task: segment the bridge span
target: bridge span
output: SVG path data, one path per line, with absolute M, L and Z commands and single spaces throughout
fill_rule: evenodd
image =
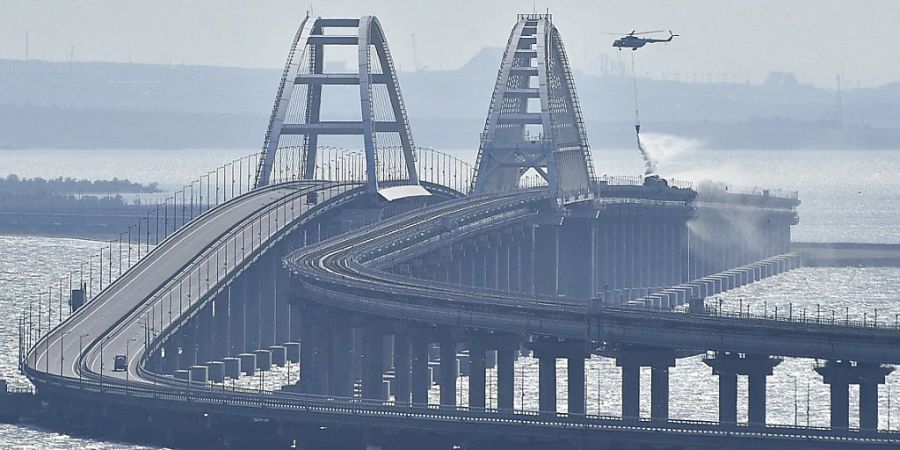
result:
M 791 268 L 790 228 L 796 221 L 797 194 L 772 191 L 742 192 L 720 186 L 693 186 L 655 177 L 596 177 L 562 41 L 550 15 L 519 15 L 500 70 L 474 175 L 458 165 L 443 165 L 436 175 L 416 153 L 383 31 L 376 19 L 305 19 L 293 42 L 254 181 L 256 188 L 210 209 L 164 239 L 142 259 L 41 338 L 23 348 L 21 364 L 56 423 L 74 430 L 116 428 L 124 438 L 210 446 L 336 448 L 505 448 L 731 447 L 744 448 L 898 446 L 900 434 L 878 429 L 878 386 L 900 361 L 900 329 L 843 322 L 711 314 L 703 307 L 703 296 Z M 819 358 L 817 370 L 831 387 L 831 428 L 791 427 L 766 424 L 766 378 L 784 357 Z M 701 354 L 719 381 L 719 420 L 713 423 L 669 418 L 669 370 L 678 358 Z M 594 354 L 614 358 L 622 370 L 622 412 L 614 418 L 586 413 L 584 360 Z M 343 123 L 319 121 L 321 85 L 358 84 L 363 120 Z M 539 360 L 538 410 L 515 409 L 514 360 L 527 353 Z M 289 363 L 300 363 L 300 381 L 275 391 L 240 389 L 224 382 Z M 324 74 L 323 48 L 355 44 L 360 53 L 358 74 Z M 366 145 L 359 158 L 331 162 L 318 140 L 333 134 L 362 136 Z M 640 417 L 640 367 L 651 367 L 651 415 Z M 748 376 L 748 423 L 737 422 L 737 375 Z M 848 391 L 851 384 L 860 385 L 860 428 L 850 428 Z M 486 366 L 497 365 L 496 399 L 487 398 Z M 468 396 L 458 396 L 457 378 L 468 376 Z M 566 383 L 566 406 L 555 398 L 560 379 Z M 429 403 L 428 390 L 439 384 L 440 401 Z M 557 359 L 567 360 L 566 376 L 557 373 Z M 528 99 L 537 99 L 540 112 L 531 112 Z M 534 125 L 542 131 L 537 137 L 525 131 Z M 281 159 L 293 169 L 278 172 Z M 471 189 L 457 181 L 472 179 Z

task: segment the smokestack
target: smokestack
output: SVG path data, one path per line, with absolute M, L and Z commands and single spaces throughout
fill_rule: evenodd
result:
M 29 31 L 26 30 L 25 35 L 25 60 L 29 60 Z

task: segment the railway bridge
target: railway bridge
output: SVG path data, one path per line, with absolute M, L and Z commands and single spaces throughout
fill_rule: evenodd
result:
M 897 446 L 900 434 L 878 429 L 878 386 L 900 361 L 900 330 L 888 326 L 792 317 L 709 314 L 703 298 L 797 267 L 799 260 L 790 253 L 790 227 L 797 222 L 797 193 L 741 191 L 714 184 L 697 185 L 654 177 L 613 177 L 596 175 L 565 50 L 550 14 L 525 14 L 517 17 L 502 60 L 473 172 L 449 156 L 416 148 L 383 30 L 376 18 L 342 19 L 306 17 L 293 40 L 258 164 L 245 172 L 216 171 L 214 190 L 209 175 L 190 199 L 164 206 L 164 219 L 146 220 L 146 255 L 113 280 L 112 259 L 95 292 L 93 281 L 72 291 L 73 313 L 43 334 L 22 321 L 21 364 L 56 423 L 68 429 L 116 430 L 120 438 L 157 440 L 173 445 L 315 448 L 514 448 L 724 447 L 747 448 Z M 766 424 L 766 379 L 785 356 L 822 360 L 816 370 L 831 387 L 831 427 L 823 428 Z M 669 417 L 669 371 L 677 359 L 702 354 L 718 382 L 719 421 L 677 420 Z M 621 369 L 622 411 L 613 417 L 589 413 L 585 400 L 585 360 L 593 356 L 612 357 Z M 328 120 L 321 103 L 334 85 L 359 87 L 359 121 Z M 538 408 L 516 405 L 515 361 L 526 354 L 538 359 Z M 351 73 L 326 73 L 325 57 L 336 46 L 357 48 L 358 70 Z M 640 417 L 641 367 L 651 367 L 651 416 Z M 737 376 L 748 376 L 748 422 L 738 422 Z M 848 391 L 851 384 L 860 386 L 860 427 L 850 428 Z M 275 366 L 300 369 L 270 390 L 261 381 Z M 326 145 L 330 139 L 362 138 L 361 152 L 343 152 Z M 261 377 L 258 390 L 236 385 L 249 376 Z M 459 391 L 461 377 L 467 380 L 466 396 Z M 488 366 L 496 368 L 496 380 L 486 376 Z

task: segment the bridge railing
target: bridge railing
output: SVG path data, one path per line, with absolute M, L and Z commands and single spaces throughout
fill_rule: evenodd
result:
M 811 326 L 823 326 L 865 329 L 900 330 L 900 313 L 886 317 L 882 315 L 880 319 L 876 308 L 871 315 L 864 311 L 861 319 L 857 317 L 852 317 L 848 307 L 842 315 L 833 310 L 823 310 L 819 306 L 811 312 L 808 307 L 796 308 L 791 302 L 786 309 L 783 305 L 780 309 L 777 305 L 765 305 L 762 313 L 750 311 L 750 303 L 745 305 L 739 304 L 738 311 L 727 309 L 719 302 L 705 308 L 707 314 L 717 317 L 737 319 L 757 320 L 781 323 L 799 324 Z
M 91 394 L 114 395 L 134 398 L 136 402 L 148 399 L 202 403 L 221 407 L 280 409 L 284 412 L 273 411 L 269 414 L 285 414 L 289 411 L 304 413 L 334 412 L 349 416 L 371 415 L 396 418 L 480 423 L 489 424 L 559 427 L 578 429 L 628 428 L 633 429 L 650 427 L 659 432 L 687 432 L 692 434 L 741 435 L 752 432 L 755 436 L 807 438 L 824 438 L 831 442 L 859 443 L 870 442 L 884 442 L 897 439 L 900 433 L 885 431 L 869 431 L 852 428 L 838 431 L 827 427 L 779 425 L 752 428 L 746 424 L 723 424 L 711 421 L 672 419 L 663 422 L 647 418 L 628 420 L 618 416 L 591 414 L 575 414 L 519 409 L 508 410 L 489 408 L 450 407 L 434 405 L 418 405 L 400 404 L 395 402 L 286 392 L 186 382 L 175 384 L 162 383 L 156 386 L 148 387 L 119 380 L 99 381 L 90 379 L 74 380 L 47 374 L 35 374 L 49 387 L 64 387 Z
M 47 287 L 27 297 L 27 305 L 24 301 L 18 312 L 18 359 L 21 366 L 27 353 L 38 344 L 40 340 L 61 323 L 72 313 L 73 301 L 87 304 L 140 261 L 157 246 L 186 225 L 214 208 L 246 193 L 253 189 L 254 176 L 260 153 L 253 153 L 219 166 L 169 194 L 160 195 L 155 204 L 147 207 L 145 215 L 135 217 L 136 223 L 127 227 L 126 231 L 119 232 L 117 239 L 107 241 L 99 245 L 99 250 L 66 274 L 55 281 L 46 282 Z M 287 159 L 276 161 L 275 168 L 281 173 L 287 173 L 294 168 Z
M 304 148 L 300 145 L 279 148 L 271 178 L 276 182 L 294 181 L 303 178 L 320 180 L 364 182 L 368 177 L 365 152 L 359 149 L 329 146 L 318 146 L 314 173 L 308 176 L 305 173 Z M 417 147 L 415 164 L 420 181 L 437 184 L 467 195 L 474 171 L 469 163 L 446 153 L 427 147 Z M 408 180 L 402 146 L 381 146 L 376 151 L 375 177 L 381 182 L 395 182 Z
M 726 194 L 760 197 L 767 197 L 791 200 L 799 200 L 799 195 L 798 191 L 794 191 L 756 187 L 744 187 L 718 182 L 705 182 L 697 184 L 697 189 L 701 196 L 708 195 L 728 195 Z
M 642 175 L 634 176 L 617 176 L 607 175 L 598 176 L 598 182 L 611 186 L 643 186 L 647 177 Z M 683 180 L 673 178 L 663 179 L 670 187 L 682 189 L 693 189 L 695 184 L 691 181 Z
M 148 324 L 148 333 L 145 337 L 143 351 L 160 345 L 163 338 L 175 330 L 184 320 L 187 313 L 206 303 L 246 262 L 255 259 L 272 238 L 283 233 L 287 227 L 312 209 L 320 207 L 321 203 L 311 204 L 305 201 L 308 197 L 303 190 L 294 195 L 288 196 L 254 214 L 239 226 L 230 230 L 211 244 L 187 266 L 157 291 L 136 314 L 142 322 Z M 336 196 L 344 195 L 360 185 L 349 182 L 335 182 Z M 168 315 L 154 313 L 155 305 L 163 305 L 167 300 L 171 302 Z M 207 267 L 209 275 L 205 280 L 193 279 L 192 275 L 203 267 Z M 210 271 L 209 266 L 214 259 L 216 266 Z M 187 296 L 183 286 L 187 283 Z M 177 289 L 177 296 L 172 294 Z

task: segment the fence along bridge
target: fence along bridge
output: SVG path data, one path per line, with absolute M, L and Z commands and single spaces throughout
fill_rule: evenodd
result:
M 125 438 L 160 437 L 172 444 L 297 446 L 478 447 L 489 445 L 607 447 L 627 442 L 650 446 L 817 447 L 896 446 L 898 434 L 878 430 L 877 386 L 900 360 L 900 331 L 882 326 L 708 315 L 697 304 L 704 296 L 792 268 L 797 262 L 789 253 L 790 226 L 796 222 L 797 195 L 690 189 L 659 179 L 596 178 L 561 37 L 548 15 L 520 15 L 511 34 L 492 98 L 475 172 L 445 154 L 415 148 L 387 45 L 377 19 L 305 19 L 293 41 L 261 154 L 216 172 L 214 208 L 209 175 L 190 196 L 190 219 L 183 189 L 179 210 L 175 195 L 155 222 L 156 245 L 150 250 L 151 219 L 146 219 L 146 254 L 113 280 L 113 246 L 97 266 L 110 268 L 72 292 L 72 300 L 90 299 L 52 329 L 51 295 L 47 297 L 47 334 L 36 328 L 44 322 L 39 298 L 36 317 L 21 320 L 21 367 L 64 427 L 121 430 Z M 832 420 L 829 429 L 766 425 L 765 380 L 783 356 L 813 357 L 826 362 L 816 369 L 831 386 Z M 678 358 L 703 352 L 719 383 L 719 422 L 670 420 L 668 370 Z M 594 353 L 615 358 L 622 371 L 622 414 L 616 418 L 586 414 L 583 361 Z M 525 350 L 539 360 L 539 410 L 514 409 L 514 360 Z M 320 121 L 323 86 L 359 86 L 360 121 Z M 230 388 L 225 381 L 291 362 L 300 363 L 300 381 L 275 390 Z M 332 46 L 356 46 L 359 56 L 358 73 L 324 73 L 324 57 Z M 354 153 L 318 144 L 323 136 L 361 135 L 364 151 Z M 640 367 L 652 367 L 650 418 L 639 417 Z M 737 374 L 749 376 L 749 423 L 737 423 Z M 848 385 L 860 384 L 860 429 L 849 429 Z M 558 411 L 556 359 L 567 358 L 567 403 Z M 497 364 L 496 399 L 487 397 L 486 365 Z M 456 392 L 461 362 L 468 366 L 468 396 Z M 427 393 L 434 382 L 440 385 L 440 401 L 429 404 Z M 676 305 L 694 302 L 689 312 L 674 312 Z

